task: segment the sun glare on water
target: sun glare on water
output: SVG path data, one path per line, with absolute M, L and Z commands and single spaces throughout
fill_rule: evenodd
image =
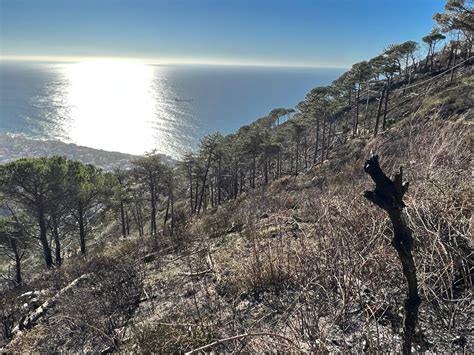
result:
M 151 125 L 156 115 L 156 104 L 152 90 L 153 68 L 140 63 L 116 61 L 92 61 L 65 65 L 65 73 L 68 83 L 68 87 L 66 95 L 70 110 L 69 135 L 71 140 L 77 144 L 106 150 L 142 154 L 146 151 L 150 151 L 154 146 L 155 139 L 160 137 L 153 137 Z

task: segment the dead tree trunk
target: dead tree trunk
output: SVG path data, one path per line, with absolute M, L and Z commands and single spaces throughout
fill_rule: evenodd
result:
M 382 89 L 380 96 L 380 99 L 377 112 L 374 130 L 373 136 L 376 137 L 378 133 L 379 124 L 382 106 L 384 98 L 386 88 L 386 84 L 385 84 Z
M 418 311 L 421 301 L 418 292 L 416 269 L 412 254 L 413 240 L 411 231 L 403 219 L 402 211 L 405 206 L 402 198 L 408 189 L 408 182 L 402 183 L 402 167 L 395 175 L 393 181 L 386 176 L 380 167 L 377 155 L 373 155 L 366 162 L 364 168 L 365 172 L 370 175 L 376 185 L 374 191 L 365 191 L 364 196 L 370 201 L 387 212 L 393 226 L 393 230 L 394 236 L 392 242 L 393 247 L 397 250 L 398 255 L 402 265 L 402 269 L 408 285 L 408 297 L 405 301 L 405 318 L 403 352 L 405 354 L 411 354 L 411 346 L 416 327 L 418 315 Z
M 387 84 L 385 90 L 385 99 L 383 116 L 382 129 L 384 129 L 385 131 L 386 125 L 386 120 L 388 108 L 388 103 L 390 90 L 391 84 L 391 78 L 389 77 L 387 81 Z

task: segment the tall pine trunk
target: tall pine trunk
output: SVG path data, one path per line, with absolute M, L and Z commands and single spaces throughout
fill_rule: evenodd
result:
M 38 211 L 38 221 L 40 232 L 40 241 L 42 246 L 45 263 L 47 268 L 51 267 L 53 263 L 50 246 L 49 245 L 47 237 L 47 231 L 44 213 L 41 207 Z
M 55 262 L 56 266 L 61 266 L 62 262 L 61 253 L 60 239 L 59 234 L 59 229 L 57 221 L 55 217 L 53 217 L 52 220 L 52 232 L 53 238 L 55 245 Z
M 11 248 L 14 254 L 15 264 L 15 277 L 13 281 L 16 288 L 22 285 L 21 261 L 21 257 L 16 240 L 12 237 L 9 238 L 10 242 Z
M 359 111 L 360 92 L 360 89 L 361 87 L 359 82 L 358 87 L 356 93 L 356 99 L 355 97 L 356 103 L 355 112 L 354 116 L 353 129 L 353 136 L 354 138 L 357 134 L 358 129 Z
M 295 161 L 295 176 L 299 175 L 298 174 L 299 164 L 299 138 L 297 138 L 296 143 Z
M 325 153 L 325 139 L 326 121 L 326 115 L 324 115 L 323 118 L 322 136 L 321 155 L 321 163 L 325 162 L 324 161 Z
M 384 84 L 384 85 L 381 92 L 378 108 L 376 118 L 374 130 L 374 137 L 376 137 L 378 133 L 378 130 L 381 112 L 382 106 L 384 99 L 386 84 Z
M 253 163 L 252 168 L 251 185 L 252 189 L 255 189 L 256 170 L 256 154 L 257 153 L 253 152 Z
M 386 125 L 386 120 L 388 105 L 389 95 L 391 83 L 391 78 L 388 78 L 387 87 L 386 85 L 385 94 L 385 99 L 384 108 L 383 119 L 382 128 L 385 129 Z
M 78 208 L 78 222 L 79 226 L 80 242 L 80 247 L 81 253 L 84 257 L 88 256 L 86 254 L 85 234 L 85 229 L 84 212 L 82 208 Z
M 221 187 L 221 156 L 219 156 L 218 162 L 217 181 L 217 204 L 220 205 L 221 203 L 222 196 Z
M 363 121 L 363 126 L 364 132 L 367 128 L 367 124 L 366 124 L 368 116 L 369 103 L 370 97 L 370 91 L 368 87 L 367 90 L 367 96 L 366 100 L 365 111 Z
M 120 210 L 121 218 L 122 236 L 125 237 L 126 237 L 126 224 L 125 217 L 124 204 L 122 200 L 120 202 Z
M 199 203 L 197 211 L 198 215 L 199 214 L 202 206 L 204 196 L 206 185 L 207 176 L 210 168 L 211 161 L 213 150 L 211 149 L 209 153 L 207 163 L 204 177 L 200 196 Z
M 317 156 L 319 143 L 319 118 L 316 118 L 316 132 L 315 145 L 313 161 L 313 164 L 316 164 L 317 160 Z
M 150 218 L 151 219 L 150 224 L 150 233 L 151 235 L 155 235 L 157 230 L 156 223 L 156 217 L 157 213 L 156 208 L 156 182 L 152 172 L 150 172 L 149 180 L 150 194 L 151 213 Z

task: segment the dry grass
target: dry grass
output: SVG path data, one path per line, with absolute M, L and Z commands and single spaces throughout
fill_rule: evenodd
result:
M 301 349 L 310 351 L 382 351 L 398 349 L 403 325 L 403 301 L 405 297 L 405 284 L 397 256 L 390 244 L 392 235 L 388 221 L 382 213 L 364 200 L 361 193 L 371 185 L 362 172 L 363 160 L 373 148 L 382 156 L 382 163 L 390 171 L 403 164 L 411 186 L 407 200 L 406 217 L 416 239 L 415 254 L 423 303 L 421 308 L 420 327 L 415 346 L 419 350 L 439 351 L 469 347 L 468 339 L 472 281 L 472 264 L 471 213 L 472 189 L 470 181 L 470 124 L 462 120 L 450 123 L 432 120 L 422 125 L 418 122 L 386 133 L 369 144 L 358 143 L 361 149 L 344 158 L 336 170 L 337 160 L 320 166 L 305 176 L 277 181 L 268 191 L 222 207 L 215 213 L 199 221 L 200 228 L 194 230 L 201 242 L 215 245 L 216 276 L 213 282 L 200 286 L 217 290 L 229 306 L 239 309 L 231 326 L 219 328 L 224 336 L 246 331 L 266 330 L 290 337 Z M 231 342 L 218 349 L 230 351 L 242 350 L 261 351 L 272 349 L 270 339 Z M 214 322 L 225 324 L 230 312 L 222 310 L 220 315 L 214 315 Z M 242 230 L 236 234 L 231 228 L 233 221 L 238 219 Z M 195 270 L 203 267 L 203 258 L 195 258 Z M 201 308 L 205 310 L 207 300 L 201 299 Z
M 196 218 L 180 220 L 177 234 L 156 239 L 133 239 L 120 242 L 117 247 L 106 243 L 92 261 L 68 260 L 63 268 L 38 280 L 38 288 L 59 289 L 79 275 L 93 271 L 97 281 L 91 289 L 81 289 L 42 324 L 18 339 L 15 351 L 100 350 L 113 348 L 145 353 L 190 351 L 219 339 L 231 338 L 206 350 L 233 352 L 297 351 L 326 352 L 376 352 L 399 351 L 403 324 L 403 304 L 406 288 L 398 257 L 391 245 L 392 233 L 390 223 L 383 213 L 364 199 L 362 193 L 373 184 L 363 171 L 364 160 L 374 151 L 379 154 L 384 171 L 395 171 L 401 165 L 410 186 L 406 199 L 406 218 L 415 238 L 414 254 L 422 300 L 415 349 L 419 351 L 445 352 L 449 351 L 472 352 L 472 278 L 474 267 L 472 232 L 472 126 L 468 119 L 473 110 L 445 121 L 446 104 L 453 105 L 451 98 L 445 102 L 428 103 L 426 110 L 432 114 L 429 119 L 411 115 L 374 139 L 352 139 L 331 153 L 332 159 L 297 177 L 284 177 L 262 190 L 246 194 Z M 247 333 L 263 334 L 262 336 L 232 337 Z M 155 256 L 148 261 L 143 260 L 150 252 Z

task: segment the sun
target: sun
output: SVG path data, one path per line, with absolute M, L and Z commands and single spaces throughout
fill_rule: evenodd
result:
M 153 135 L 151 134 L 152 124 L 156 117 L 156 89 L 152 90 L 154 75 L 153 67 L 137 62 L 106 60 L 96 60 L 64 65 L 65 76 L 68 83 L 65 95 L 69 108 L 70 125 L 69 130 L 71 140 L 82 145 L 113 151 L 124 151 L 139 154 L 152 149 L 154 145 Z

